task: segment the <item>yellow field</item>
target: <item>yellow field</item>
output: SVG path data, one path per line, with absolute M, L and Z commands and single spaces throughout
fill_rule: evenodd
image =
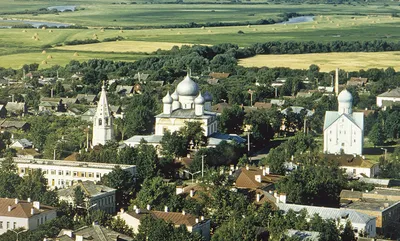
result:
M 363 52 L 335 53 L 300 54 L 272 55 L 259 55 L 249 58 L 240 60 L 239 64 L 246 67 L 287 67 L 295 69 L 308 69 L 310 65 L 315 64 L 319 66 L 322 72 L 328 72 L 338 68 L 348 71 L 356 71 L 361 69 L 378 68 L 385 68 L 392 67 L 396 69 L 397 71 L 400 70 L 400 51 L 394 51 L 392 52 L 371 52 L 367 53 Z
M 164 50 L 170 50 L 173 46 L 192 45 L 190 44 L 179 43 L 163 42 L 156 42 L 134 41 L 119 41 L 117 42 L 105 42 L 93 44 L 76 45 L 56 47 L 55 49 L 65 50 L 80 51 L 84 51 L 107 52 L 116 52 L 122 53 L 126 52 L 147 53 L 151 53 L 159 49 Z

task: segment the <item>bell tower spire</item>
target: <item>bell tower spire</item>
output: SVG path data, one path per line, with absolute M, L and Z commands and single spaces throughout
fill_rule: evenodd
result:
M 107 94 L 104 81 L 103 82 L 102 88 L 100 96 L 97 107 L 96 112 L 93 118 L 93 136 L 92 145 L 95 146 L 100 144 L 103 145 L 108 141 L 114 140 L 113 118 L 110 111 L 107 99 Z

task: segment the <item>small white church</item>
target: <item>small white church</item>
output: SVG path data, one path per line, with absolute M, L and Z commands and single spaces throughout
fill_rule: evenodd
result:
M 361 112 L 353 112 L 352 110 L 353 98 L 351 94 L 348 90 L 344 89 L 338 96 L 338 111 L 328 111 L 325 113 L 324 128 L 324 153 L 329 154 L 354 154 L 361 155 L 363 150 L 364 128 L 364 114 Z
M 111 141 L 114 140 L 114 136 L 113 117 L 110 110 L 107 99 L 106 90 L 103 82 L 102 90 L 100 96 L 95 114 L 93 118 L 93 131 L 92 146 L 101 145 L 105 145 L 107 141 Z

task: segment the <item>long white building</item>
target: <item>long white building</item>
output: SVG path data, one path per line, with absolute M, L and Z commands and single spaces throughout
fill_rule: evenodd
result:
M 14 158 L 14 161 L 17 167 L 18 174 L 22 176 L 34 169 L 40 169 L 44 172 L 44 176 L 48 181 L 49 188 L 63 188 L 71 186 L 79 180 L 84 181 L 93 181 L 95 182 L 100 181 L 101 177 L 111 172 L 116 166 L 120 166 L 122 170 L 129 171 L 132 175 L 136 174 L 136 165 L 122 165 L 106 163 L 81 162 L 75 161 L 52 160 L 44 159 L 30 159 Z

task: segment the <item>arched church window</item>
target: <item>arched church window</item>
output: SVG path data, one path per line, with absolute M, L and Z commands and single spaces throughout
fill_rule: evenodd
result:
M 98 125 L 101 126 L 102 124 L 102 119 L 100 119 L 102 118 L 98 119 Z
M 109 125 L 109 120 L 107 116 L 105 119 L 105 125 Z

